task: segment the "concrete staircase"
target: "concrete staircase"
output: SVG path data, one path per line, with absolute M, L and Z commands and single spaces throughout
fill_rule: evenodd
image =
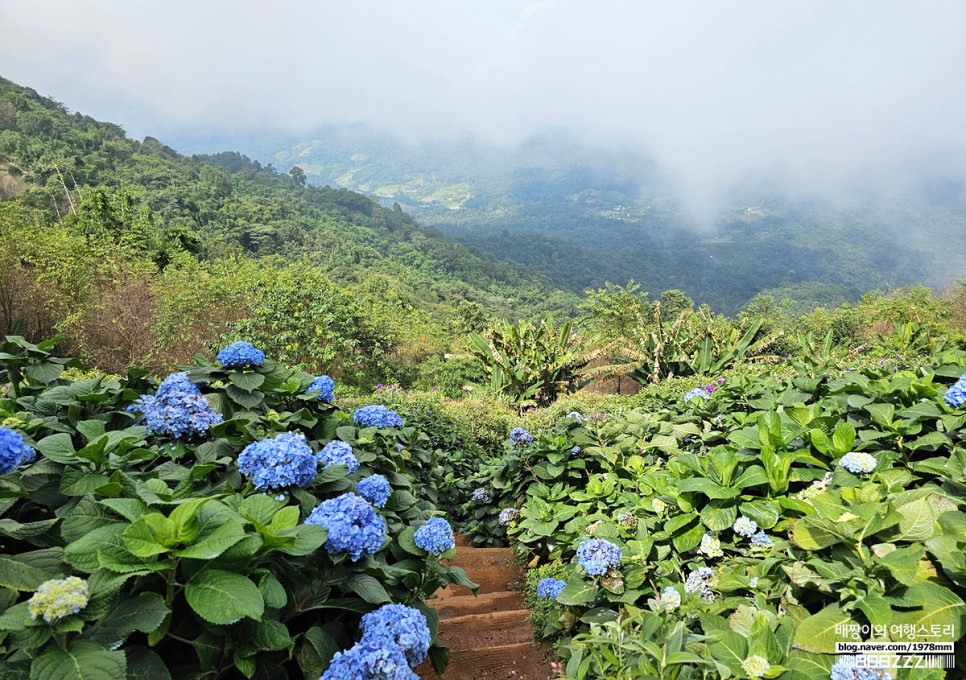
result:
M 508 588 L 523 579 L 524 569 L 514 564 L 511 550 L 504 548 L 468 548 L 463 540 L 458 540 L 457 555 L 452 564 L 464 568 L 470 579 L 481 586 L 477 597 L 466 587 L 450 586 L 437 592 L 437 597 L 427 603 L 438 611 L 440 618 L 439 641 L 451 649 L 450 663 L 443 676 L 437 676 L 428 660 L 416 670 L 423 680 L 504 680 L 548 680 L 554 677 L 550 664 L 538 645 L 531 640 L 531 628 L 526 619 L 530 611 L 523 608 L 523 595 Z

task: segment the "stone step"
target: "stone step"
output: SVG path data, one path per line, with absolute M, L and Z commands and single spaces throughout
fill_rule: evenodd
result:
M 530 610 L 518 609 L 517 610 L 461 615 L 444 619 L 441 623 L 438 638 L 440 643 L 454 650 L 465 650 L 480 649 L 493 646 L 514 644 L 531 641 L 531 628 L 527 620 Z
M 509 563 L 514 563 L 514 557 L 512 551 L 507 548 L 482 548 L 464 547 L 457 549 L 455 558 L 450 563 L 467 569 L 477 566 L 488 566 L 501 565 Z
M 437 676 L 428 660 L 417 669 L 417 674 L 424 680 L 550 680 L 555 677 L 550 668 L 550 664 L 538 645 L 533 642 L 521 642 L 521 643 L 493 646 L 480 649 L 453 651 L 446 672 L 441 676 Z
M 441 619 L 446 619 L 457 616 L 522 609 L 524 600 L 521 593 L 510 591 L 481 594 L 477 597 L 472 595 L 452 596 L 442 599 L 434 599 L 427 601 L 428 605 L 436 609 Z
M 479 585 L 478 595 L 505 592 L 513 585 L 522 580 L 523 576 L 523 570 L 516 565 L 500 566 L 475 567 L 466 570 L 470 580 Z M 444 599 L 461 596 L 472 596 L 471 588 L 451 584 L 437 591 L 437 598 Z

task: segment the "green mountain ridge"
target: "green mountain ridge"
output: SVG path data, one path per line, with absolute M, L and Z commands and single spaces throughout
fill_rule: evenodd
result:
M 966 191 L 962 182 L 934 168 L 909 169 L 916 180 L 899 194 L 871 175 L 844 199 L 804 198 L 772 182 L 747 180 L 736 184 L 727 201 L 712 209 L 712 224 L 702 224 L 688 214 L 686 199 L 653 160 L 629 146 L 588 147 L 562 131 L 534 137 L 514 148 L 488 145 L 469 137 L 447 142 L 411 144 L 363 126 L 329 126 L 304 140 L 268 135 L 235 141 L 245 152 L 283 168 L 300 166 L 311 183 L 351 188 L 401 208 L 479 251 L 498 259 L 512 259 L 543 272 L 555 286 L 575 291 L 633 278 L 652 293 L 675 287 L 725 313 L 734 314 L 763 289 L 806 298 L 822 305 L 854 300 L 865 290 L 918 283 L 940 287 L 966 270 Z M 183 145 L 203 147 L 211 141 L 184 140 Z

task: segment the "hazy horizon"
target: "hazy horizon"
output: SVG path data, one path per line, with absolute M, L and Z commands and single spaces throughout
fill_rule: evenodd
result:
M 577 1 L 495 2 L 480 6 L 449 2 L 337 3 L 176 2 L 57 1 L 0 5 L 0 61 L 3 75 L 86 114 L 123 125 L 132 136 L 170 140 L 214 133 L 239 137 L 263 132 L 298 136 L 322 125 L 364 123 L 415 142 L 472 134 L 486 143 L 511 145 L 549 128 L 570 130 L 588 145 L 622 143 L 642 149 L 666 167 L 696 202 L 707 200 L 749 172 L 778 179 L 800 191 L 835 192 L 858 174 L 886 183 L 903 183 L 908 173 L 941 162 L 944 171 L 965 179 L 966 49 L 960 30 L 966 23 L 966 4 L 949 0 L 915 5 L 902 2 L 774 2 L 596 3 L 592 9 Z

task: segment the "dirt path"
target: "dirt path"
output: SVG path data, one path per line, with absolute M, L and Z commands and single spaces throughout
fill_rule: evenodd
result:
M 428 661 L 417 669 L 419 676 L 425 680 L 495 680 L 500 679 L 529 680 L 548 680 L 553 677 L 549 664 L 539 646 L 531 640 L 531 629 L 526 620 L 529 610 L 524 609 L 522 595 L 508 588 L 523 577 L 524 569 L 514 564 L 511 551 L 505 548 L 473 548 L 460 545 L 453 563 L 465 569 L 470 579 L 481 585 L 478 597 L 474 597 L 468 588 L 451 586 L 437 592 L 437 598 L 428 602 L 440 615 L 439 641 L 451 649 L 450 665 L 443 676 L 437 676 Z

